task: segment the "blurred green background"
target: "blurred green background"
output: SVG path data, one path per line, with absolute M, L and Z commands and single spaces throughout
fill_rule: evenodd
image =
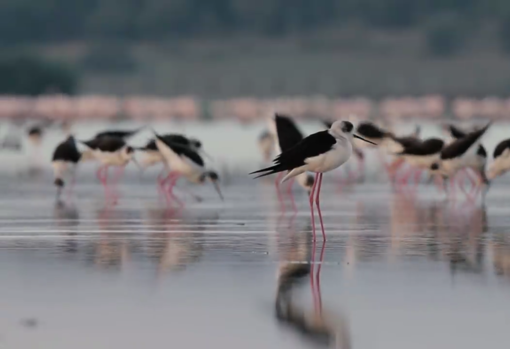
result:
M 363 95 L 371 97 L 433 93 L 440 93 L 447 96 L 465 95 L 469 96 L 504 95 L 510 93 L 510 1 L 499 0 L 183 0 L 3 0 L 0 4 L 0 72 L 11 72 L 0 86 L 0 93 L 35 94 L 50 90 L 71 93 L 143 94 L 167 96 L 189 94 L 207 98 L 242 96 L 305 95 Z

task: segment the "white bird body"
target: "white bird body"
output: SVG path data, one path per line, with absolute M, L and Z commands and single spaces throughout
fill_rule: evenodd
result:
M 349 159 L 352 154 L 352 141 L 342 134 L 335 132 L 331 129 L 327 132 L 336 139 L 336 143 L 332 146 L 331 150 L 319 155 L 304 159 L 305 165 L 296 168 L 290 171 L 282 180 L 282 182 L 306 172 L 323 173 L 331 171 L 337 168 L 349 160 Z
M 98 150 L 94 150 L 93 153 L 96 159 L 104 165 L 117 166 L 123 166 L 127 165 L 132 158 L 132 153 L 127 153 L 127 146 L 116 152 L 106 152 Z
M 463 154 L 458 157 L 450 159 L 445 160 L 441 160 L 441 172 L 443 175 L 452 176 L 460 170 L 464 168 L 468 168 L 479 169 L 485 165 L 485 163 L 480 156 L 477 155 L 477 150 L 479 146 L 480 142 L 476 142 Z
M 441 158 L 439 153 L 431 155 L 425 156 L 404 155 L 402 156 L 409 165 L 424 169 L 428 169 Z
M 510 148 L 506 148 L 500 155 L 495 158 L 489 167 L 488 172 L 488 177 L 489 179 L 493 179 L 505 173 L 510 170 Z
M 64 177 L 67 173 L 76 171 L 76 165 L 66 161 L 60 160 L 54 160 L 56 161 L 52 161 L 52 166 L 54 174 L 54 178 L 60 178 Z
M 155 165 L 159 163 L 164 163 L 164 158 L 160 152 L 158 151 L 150 151 L 146 150 L 141 157 L 140 165 L 144 169 Z

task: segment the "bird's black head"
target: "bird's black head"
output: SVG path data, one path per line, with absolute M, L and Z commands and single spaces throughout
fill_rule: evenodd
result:
M 202 143 L 199 140 L 195 139 L 190 139 L 190 142 L 193 147 L 197 149 L 201 148 L 202 147 Z
M 207 173 L 208 177 L 214 182 L 219 180 L 219 176 L 216 172 L 212 171 L 211 171 Z
M 310 174 L 306 178 L 306 187 L 311 188 L 313 186 L 314 182 L 314 176 Z
M 219 187 L 219 176 L 216 172 L 212 171 L 209 171 L 204 173 L 200 176 L 199 180 L 202 184 L 207 178 L 210 180 L 221 199 L 223 202 L 224 198 Z
M 342 123 L 341 127 L 343 132 L 348 133 L 352 132 L 353 128 L 353 124 L 351 122 L 347 121 L 342 121 Z
M 64 187 L 64 181 L 60 178 L 56 178 L 54 182 L 54 185 L 60 188 Z

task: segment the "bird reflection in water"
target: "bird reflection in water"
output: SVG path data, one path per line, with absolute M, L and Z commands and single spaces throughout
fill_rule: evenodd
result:
M 459 271 L 480 274 L 483 272 L 483 261 L 485 252 L 486 232 L 488 231 L 487 220 L 487 212 L 485 206 L 480 207 L 475 207 L 466 212 L 466 210 L 456 210 L 449 212 L 450 223 L 448 229 L 442 230 L 440 241 L 442 248 L 442 255 L 449 261 L 452 277 Z
M 279 270 L 277 291 L 275 303 L 275 316 L 278 323 L 299 334 L 304 339 L 314 344 L 314 346 L 350 349 L 351 345 L 350 334 L 347 321 L 345 317 L 323 309 L 320 286 L 320 274 L 323 261 L 326 242 L 322 244 L 319 264 L 314 278 L 314 257 L 316 244 L 311 242 L 312 238 L 309 226 L 305 233 L 296 234 L 292 237 L 287 249 L 283 251 Z M 314 305 L 312 311 L 305 309 L 295 298 L 294 293 L 295 289 L 306 283 L 308 277 L 310 281 Z
M 131 239 L 127 239 L 126 234 L 131 235 L 136 228 L 132 223 L 132 211 L 127 211 L 115 210 L 108 208 L 103 208 L 97 212 L 97 223 L 100 229 L 99 240 L 92 239 L 93 247 L 93 251 L 90 256 L 95 266 L 103 268 L 115 268 L 126 269 L 131 258 L 131 244 L 136 243 Z M 124 233 L 125 226 L 133 226 L 128 229 L 133 231 Z
M 79 224 L 79 213 L 77 209 L 74 205 L 67 204 L 61 201 L 57 201 L 54 207 L 53 217 L 54 219 L 54 225 L 59 228 L 63 228 L 66 230 L 62 233 L 67 237 L 64 241 L 63 249 L 65 253 L 74 253 L 78 252 L 78 247 L 77 242 L 75 238 L 77 234 L 76 228 Z
M 182 215 L 178 211 L 174 211 L 162 209 L 148 209 L 149 225 L 159 232 L 149 234 L 147 245 L 147 252 L 151 259 L 156 261 L 158 278 L 164 275 L 165 273 L 185 270 L 187 266 L 197 262 L 203 255 L 203 245 L 201 241 L 205 229 L 212 224 L 216 224 L 219 217 L 218 212 L 212 212 L 205 215 L 193 216 Z
M 507 232 L 502 232 L 494 235 L 490 245 L 490 249 L 492 253 L 493 259 L 493 263 L 494 271 L 496 275 L 510 281 L 510 236 Z

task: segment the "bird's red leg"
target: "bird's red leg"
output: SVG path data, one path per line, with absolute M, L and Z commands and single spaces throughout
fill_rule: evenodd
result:
M 170 171 L 164 179 L 163 177 L 159 183 L 161 191 L 164 195 L 166 200 L 167 205 L 170 204 L 171 200 L 171 196 L 169 192 L 165 186 L 167 182 L 171 180 L 174 176 L 175 175 L 174 173 Z
M 310 283 L 313 301 L 314 301 L 314 306 L 316 306 L 317 302 L 317 297 L 315 281 L 314 275 L 315 271 L 315 260 L 316 244 L 316 240 L 314 236 L 312 243 L 310 261 Z
M 316 240 L 315 221 L 314 216 L 313 202 L 315 191 L 315 189 L 317 185 L 319 174 L 318 172 L 315 177 L 314 184 L 313 184 L 309 199 L 310 206 L 311 212 L 311 221 L 312 227 L 313 241 L 317 241 Z
M 180 176 L 180 174 L 178 173 L 174 173 L 172 178 L 170 181 L 167 191 L 171 198 L 173 200 L 181 207 L 185 206 L 184 205 L 184 204 L 178 197 L 173 194 L 173 189 L 177 182 Z
M 320 193 L 322 181 L 323 173 L 319 173 L 319 183 L 318 183 L 316 199 L 315 201 L 317 206 L 320 222 L 323 238 L 324 242 L 326 239 L 325 231 L 324 227 L 322 215 L 320 205 Z
M 326 241 L 324 241 L 321 249 L 319 265 L 318 266 L 316 276 L 316 293 L 317 297 L 316 304 L 316 310 L 319 314 L 322 313 L 322 300 L 320 284 L 320 278 L 322 265 L 324 262 L 325 249 L 326 245 Z
M 165 172 L 166 168 L 167 167 L 163 167 L 158 175 L 157 180 L 157 186 L 158 192 L 160 195 L 164 193 L 164 180 L 165 178 L 163 176 Z

